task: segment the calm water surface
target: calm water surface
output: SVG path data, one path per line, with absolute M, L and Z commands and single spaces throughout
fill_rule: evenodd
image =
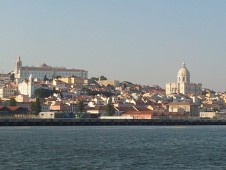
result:
M 146 169 L 219 169 L 226 169 L 226 126 L 135 126 L 119 126 L 79 127 L 74 126 L 70 127 L 0 127 L 0 169 L 19 170 L 33 169 L 38 170 L 49 169 L 53 170 L 62 169 L 67 169 L 71 170 L 76 169 L 116 169 L 137 169 L 141 170 Z

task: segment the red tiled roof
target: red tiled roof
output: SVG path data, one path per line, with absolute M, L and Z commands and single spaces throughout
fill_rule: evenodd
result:
M 7 106 L 7 108 L 13 111 L 14 111 L 20 108 L 21 107 L 15 106 Z
M 173 103 L 169 103 L 168 105 L 193 105 L 189 102 L 171 102 Z
M 151 110 L 145 107 L 136 107 L 135 105 L 135 108 L 139 111 L 149 111 Z
M 126 112 L 131 111 L 136 111 L 136 109 L 132 107 L 120 106 L 119 107 L 115 107 L 120 111 Z
M 121 114 L 124 115 L 151 115 L 152 111 L 148 110 L 150 111 L 129 111 Z
M 4 108 L 6 106 L 0 106 L 0 109 Z

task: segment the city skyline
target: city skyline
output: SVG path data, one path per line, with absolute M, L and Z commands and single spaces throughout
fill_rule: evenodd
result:
M 226 60 L 224 47 L 226 43 L 225 22 L 226 14 L 225 10 L 226 5 L 226 1 L 203 1 L 205 0 L 191 1 L 148 1 L 144 0 L 140 1 L 126 0 L 120 1 L 74 1 L 70 0 L 64 1 L 30 1 L 26 0 L 16 1 L 10 1 L 2 0 L 0 7 L 0 18 L 2 22 L 1 31 L 1 51 L 0 56 L 1 60 L 0 65 L 1 72 L 8 72 L 13 70 L 17 57 L 21 56 L 24 65 L 40 65 L 44 63 L 53 66 L 65 66 L 68 68 L 75 68 L 89 70 L 89 77 L 98 76 L 103 75 L 110 79 L 130 81 L 138 84 L 159 85 L 164 88 L 166 83 L 175 82 L 177 72 L 183 62 L 185 62 L 191 74 L 191 82 L 203 83 L 203 88 L 209 88 L 218 91 L 226 91 L 226 79 L 222 76 L 226 71 L 224 64 Z

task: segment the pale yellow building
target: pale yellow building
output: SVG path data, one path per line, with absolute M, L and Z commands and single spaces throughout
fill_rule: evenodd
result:
M 66 84 L 71 84 L 75 85 L 79 87 L 83 86 L 84 82 L 85 79 L 81 77 L 72 76 L 70 77 L 63 77 L 58 79 L 61 80 L 63 82 L 68 83 Z
M 211 119 L 215 117 L 216 116 L 216 112 L 200 112 L 200 118 L 211 118 Z
M 16 89 L 12 87 L 2 86 L 4 87 L 0 87 L 0 98 L 4 98 L 14 96 L 16 91 Z
M 168 111 L 174 113 L 172 112 L 185 113 L 189 113 L 189 115 L 194 116 L 198 116 L 199 114 L 199 109 L 198 105 L 192 104 L 188 102 L 171 102 L 173 103 L 169 103 L 168 106 Z
M 15 99 L 17 102 L 29 102 L 29 96 L 28 95 L 24 95 L 20 94 L 21 95 L 17 95 Z

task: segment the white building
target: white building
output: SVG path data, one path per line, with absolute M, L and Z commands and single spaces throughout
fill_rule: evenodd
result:
M 200 118 L 211 118 L 211 119 L 215 117 L 216 116 L 216 112 L 200 112 Z
M 173 103 L 169 103 L 168 106 L 169 106 L 168 111 L 174 113 L 174 112 L 183 113 L 189 113 L 191 117 L 192 116 L 198 116 L 199 114 L 199 110 L 198 105 L 193 104 L 188 102 L 171 102 Z
M 88 77 L 88 71 L 83 70 L 79 69 L 68 69 L 64 67 L 52 67 L 45 64 L 42 65 L 38 67 L 22 66 L 22 62 L 20 58 L 20 56 L 16 62 L 16 65 L 14 71 L 16 82 L 19 83 L 26 79 L 31 75 L 34 77 L 32 78 L 37 78 L 43 80 L 46 76 L 46 78 L 51 79 L 58 76 L 65 77 L 74 76 L 81 77 L 85 79 L 89 78 Z
M 172 94 L 175 93 L 181 93 L 187 95 L 201 95 L 202 93 L 202 84 L 198 83 L 190 83 L 190 73 L 186 67 L 184 63 L 183 62 L 182 66 L 178 72 L 177 79 L 177 83 L 167 83 L 166 86 L 166 95 Z
M 28 95 L 30 97 L 34 97 L 35 90 L 43 87 L 42 86 L 42 85 L 38 83 L 33 81 L 32 76 L 31 74 L 28 79 L 29 80 L 24 80 L 23 82 L 18 84 L 18 89 L 20 94 L 24 95 Z
M 15 95 L 16 91 L 16 89 L 12 87 L 2 86 L 4 87 L 0 87 L 0 98 L 2 98 L 11 97 Z
M 0 81 L 4 81 L 2 82 L 6 81 L 10 81 L 10 74 L 0 74 Z

